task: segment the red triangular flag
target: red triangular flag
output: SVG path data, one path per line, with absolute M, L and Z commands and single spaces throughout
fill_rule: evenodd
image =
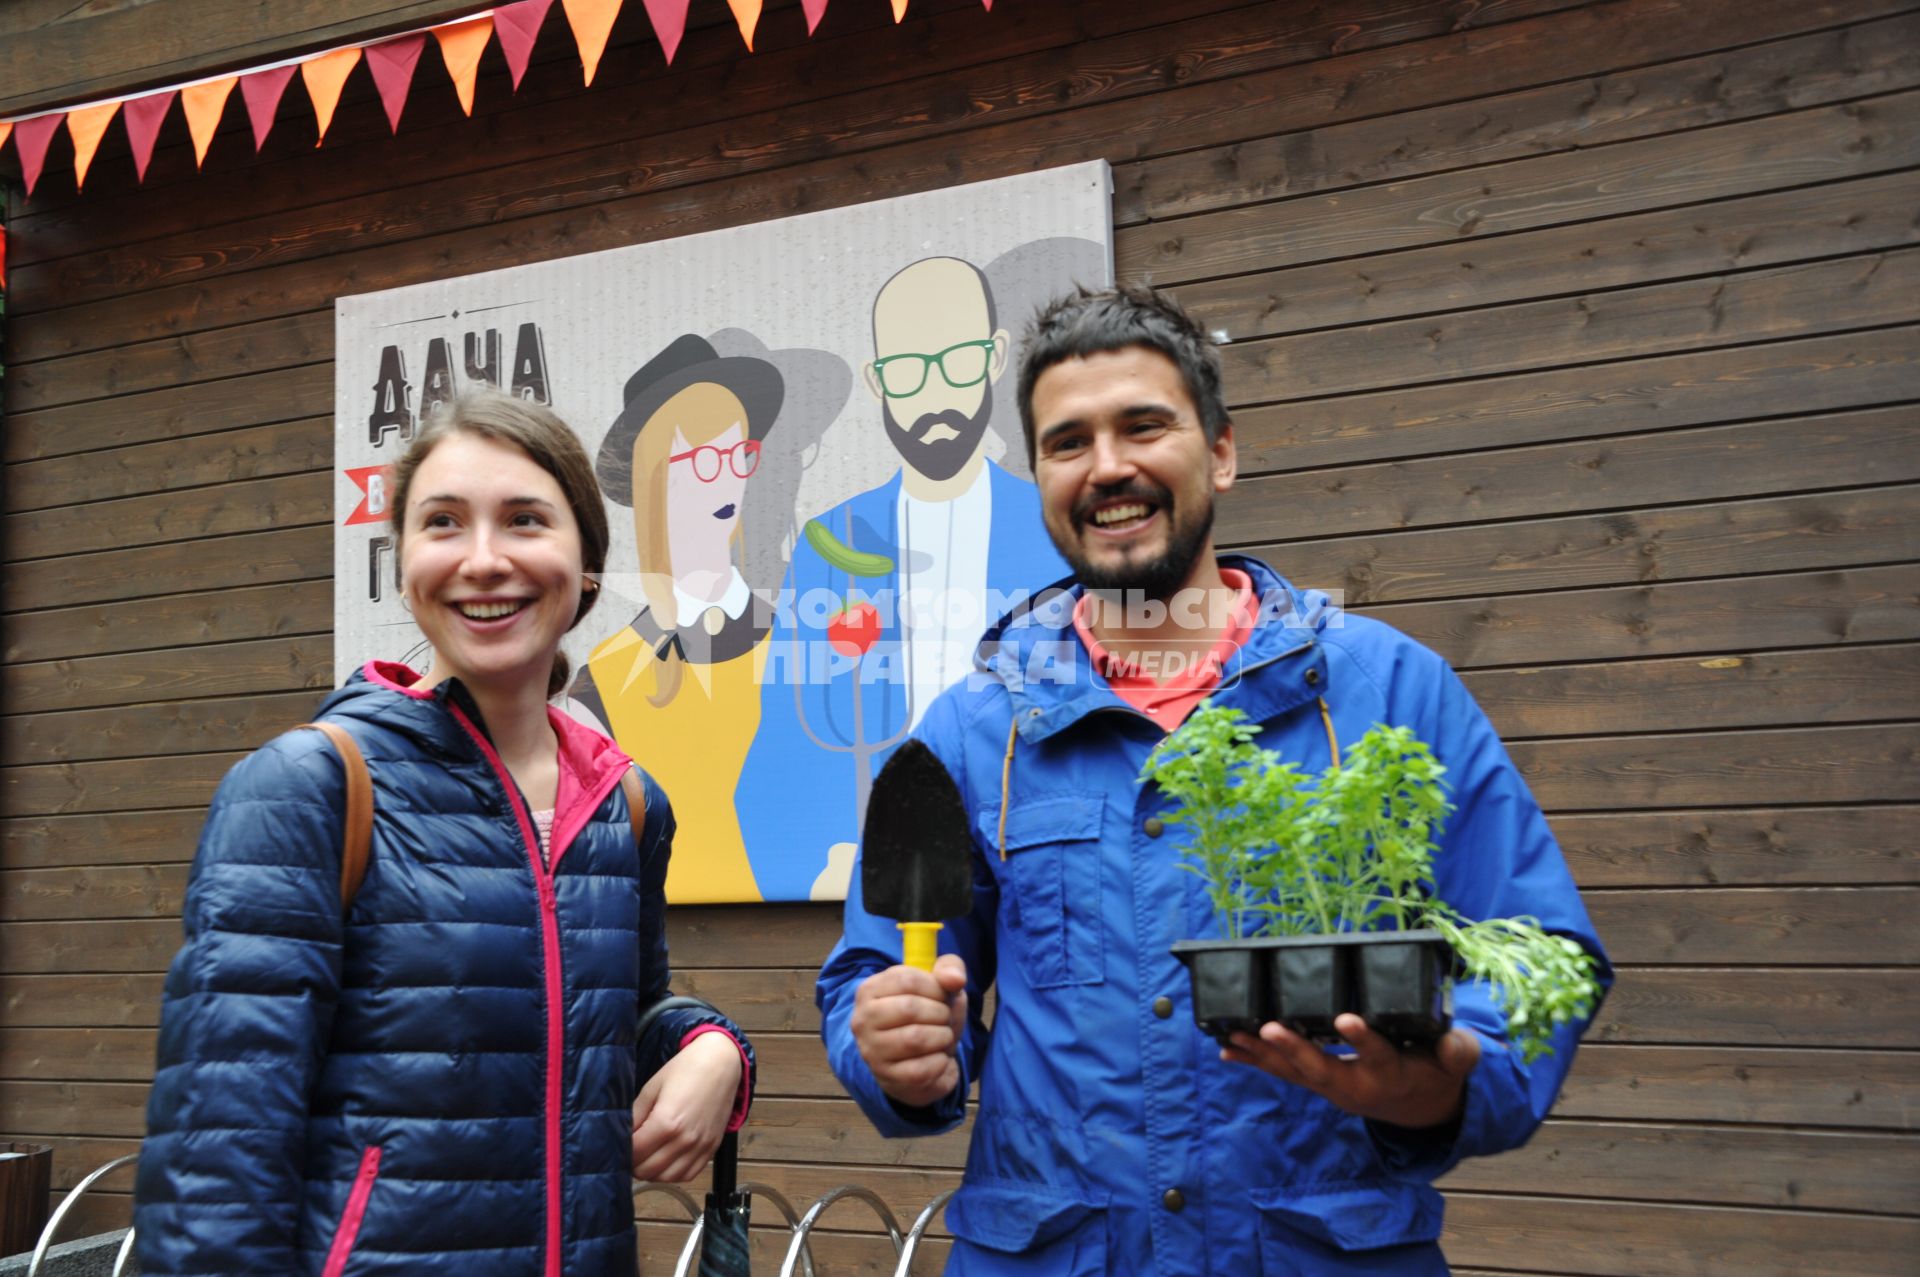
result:
M 991 12 L 993 4 L 993 0 L 983 0 L 984 7 L 986 11 Z
M 495 30 L 510 70 L 513 88 L 517 90 L 527 67 L 536 38 L 554 0 L 516 0 L 516 2 L 496 8 L 493 15 Z
M 65 111 L 15 121 L 15 144 L 20 161 L 26 193 L 30 198 L 41 174 L 51 139 L 65 119 Z
M 365 57 L 390 123 L 391 130 L 397 134 L 399 120 L 407 98 L 414 72 L 426 39 L 425 33 L 414 33 L 366 47 Z
M 143 182 L 155 145 L 158 133 L 177 96 L 177 90 L 169 89 L 153 94 L 128 100 L 123 106 L 123 115 L 138 178 Z
M 670 65 L 676 53 L 684 33 L 690 0 L 645 0 L 645 6 L 656 36 L 663 48 L 666 60 Z
M 802 0 L 802 6 L 807 22 L 807 28 L 809 36 L 813 34 L 825 12 L 829 0 Z
M 6 235 L 4 227 L 0 227 L 0 296 L 4 296 L 6 285 Z M 0 123 L 0 145 L 4 145 L 5 140 L 11 131 L 11 122 Z
M 248 112 L 258 153 L 274 124 L 278 107 L 287 85 L 298 68 L 290 64 L 253 73 L 243 77 L 240 85 Z

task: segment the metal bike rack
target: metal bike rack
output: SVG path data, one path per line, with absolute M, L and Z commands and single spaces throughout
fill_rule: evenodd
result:
M 28 1265 L 26 1277 L 39 1277 L 47 1254 L 62 1223 L 75 1204 L 101 1179 L 121 1167 L 137 1162 L 138 1152 L 124 1155 L 105 1164 L 88 1174 L 67 1193 L 53 1212 L 41 1233 Z M 120 1277 L 132 1251 L 133 1233 L 130 1228 L 112 1268 L 112 1277 Z
M 897 1255 L 894 1277 L 907 1277 L 921 1240 L 955 1192 L 944 1192 L 922 1208 L 904 1237 L 890 1208 L 875 1192 L 858 1185 L 841 1185 L 813 1203 L 802 1217 L 782 1192 L 764 1182 L 742 1181 L 739 1190 L 773 1205 L 789 1228 L 791 1237 L 780 1271 L 780 1277 L 794 1277 L 796 1271 L 810 1277 L 816 1272 L 809 1242 L 810 1233 L 827 1210 L 845 1198 L 854 1198 L 866 1204 L 882 1221 Z M 42 1231 L 24 1277 L 40 1277 L 47 1253 L 69 1213 L 81 1198 L 110 1173 L 137 1162 L 139 1153 L 131 1153 L 110 1161 L 86 1175 L 61 1200 Z M 655 1192 L 678 1202 L 693 1224 L 678 1257 L 673 1277 L 687 1277 L 694 1272 L 705 1223 L 703 1207 L 692 1195 L 675 1185 L 649 1182 L 635 1187 L 634 1198 Z M 130 1227 L 119 1246 L 110 1277 L 124 1277 L 133 1256 L 135 1233 Z
M 936 1197 L 925 1206 L 915 1219 L 900 1250 L 898 1263 L 894 1271 L 894 1277 L 910 1277 L 911 1264 L 920 1243 L 926 1232 L 957 1190 L 947 1190 Z
M 779 1277 L 792 1277 L 801 1253 L 807 1249 L 808 1235 L 825 1211 L 840 1200 L 852 1198 L 862 1201 L 875 1211 L 886 1227 L 897 1256 L 903 1252 L 903 1240 L 896 1219 L 884 1201 L 872 1191 L 858 1185 L 843 1185 L 831 1191 L 813 1204 L 793 1230 L 793 1237 L 781 1268 Z

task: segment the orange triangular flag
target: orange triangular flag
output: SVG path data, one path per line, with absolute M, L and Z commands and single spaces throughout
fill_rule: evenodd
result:
M 184 87 L 181 91 L 181 101 L 194 145 L 197 168 L 202 164 L 229 96 L 237 81 L 238 76 L 229 76 L 217 80 Z
M 472 111 L 478 64 L 493 30 L 492 17 L 488 15 L 433 28 L 433 34 L 439 44 L 444 64 L 453 82 L 464 112 L 470 117 Z
M 748 50 L 752 51 L 754 34 L 762 9 L 762 0 L 728 0 Z
M 591 84 L 621 5 L 621 0 L 562 0 L 565 13 L 576 40 L 583 65 L 585 85 Z
M 76 188 L 81 189 L 100 142 L 108 125 L 120 109 L 121 101 L 116 101 L 75 109 L 68 113 L 67 126 L 74 148 Z
M 329 51 L 300 64 L 301 74 L 316 113 L 318 128 L 317 147 L 321 144 L 332 120 L 347 77 L 361 59 L 362 51 L 357 45 Z
M 892 0 L 892 8 L 894 20 L 896 24 L 900 23 L 903 19 L 908 6 L 909 0 Z
M 13 123 L 10 119 L 5 121 L 0 121 L 0 146 L 2 148 L 13 130 Z

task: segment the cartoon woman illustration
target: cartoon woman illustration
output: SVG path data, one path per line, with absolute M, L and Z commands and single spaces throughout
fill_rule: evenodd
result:
M 571 690 L 572 699 L 599 715 L 620 745 L 674 796 L 681 854 L 671 863 L 665 891 L 673 903 L 742 899 L 744 885 L 758 899 L 734 809 L 734 789 L 760 717 L 759 675 L 771 621 L 741 573 L 742 511 L 747 485 L 759 466 L 763 440 L 785 399 L 785 382 L 774 364 L 749 356 L 721 357 L 707 340 L 689 333 L 676 339 L 628 380 L 623 409 L 603 441 L 595 469 L 609 500 L 632 509 L 645 606 L 630 626 L 596 647 Z

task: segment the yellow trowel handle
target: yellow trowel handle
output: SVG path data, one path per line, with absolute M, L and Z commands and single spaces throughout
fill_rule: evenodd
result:
M 938 950 L 937 936 L 943 924 L 939 922 L 900 922 L 896 925 L 903 934 L 904 965 L 926 971 L 932 971 Z

